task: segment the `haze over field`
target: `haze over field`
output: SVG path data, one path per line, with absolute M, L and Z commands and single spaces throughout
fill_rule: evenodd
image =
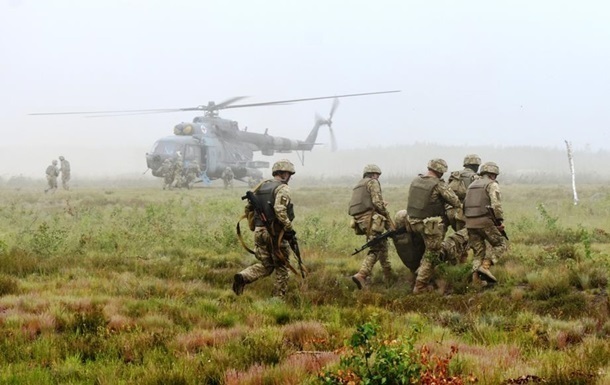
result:
M 419 142 L 451 147 L 445 155 L 423 152 L 422 157 L 445 156 L 454 170 L 465 153 L 478 152 L 485 160 L 493 159 L 516 171 L 554 168 L 552 172 L 569 173 L 563 140 L 574 143 L 577 171 L 603 174 L 598 164 L 607 164 L 610 138 L 607 134 L 610 120 L 610 25 L 607 21 L 610 5 L 604 1 L 400 1 L 277 1 L 141 1 L 0 0 L 0 134 L 0 174 L 41 177 L 50 160 L 64 154 L 73 164 L 73 177 L 139 174 L 145 170 L 144 154 L 158 138 L 169 135 L 177 122 L 193 120 L 194 113 L 180 113 L 98 118 L 75 116 L 29 116 L 33 112 L 47 112 L 189 107 L 248 94 L 250 102 L 399 89 L 401 93 L 342 100 L 333 122 L 341 151 L 333 155 L 325 147 L 306 154 L 305 174 L 359 173 L 364 162 L 377 162 L 390 171 L 420 172 L 426 163 L 392 148 L 410 148 Z M 222 111 L 221 116 L 235 120 L 251 130 L 303 140 L 313 124 L 315 113 L 328 114 L 331 100 L 280 106 Z M 533 157 L 509 165 L 511 146 L 545 147 L 541 150 L 526 152 Z M 366 147 L 371 160 L 353 154 Z M 319 142 L 328 142 L 328 131 L 321 131 Z

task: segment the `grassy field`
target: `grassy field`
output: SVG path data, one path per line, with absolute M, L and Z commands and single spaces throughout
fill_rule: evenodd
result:
M 234 227 L 243 209 L 241 186 L 230 192 L 216 187 L 166 192 L 156 188 L 98 187 L 44 195 L 39 187 L 1 189 L 0 218 L 0 384 L 340 384 L 366 377 L 373 383 L 440 383 L 519 384 L 543 381 L 548 384 L 610 384 L 610 308 L 607 291 L 610 262 L 610 194 L 604 185 L 580 186 L 580 204 L 574 207 L 569 186 L 503 185 L 507 231 L 511 239 L 509 252 L 494 272 L 501 283 L 492 289 L 476 290 L 469 282 L 470 264 L 436 268 L 436 291 L 417 296 L 410 295 L 413 278 L 391 247 L 391 260 L 399 275 L 398 282 L 387 286 L 377 266 L 369 290 L 357 291 L 349 278 L 358 269 L 365 254 L 349 255 L 364 239 L 353 235 L 346 212 L 352 186 L 310 187 L 293 185 L 297 230 L 305 263 L 311 274 L 304 280 L 292 275 L 288 295 L 282 300 L 271 297 L 273 276 L 248 286 L 239 298 L 231 290 L 232 275 L 256 260 L 239 246 Z M 408 188 L 402 185 L 383 187 L 391 212 L 405 208 Z M 249 245 L 253 239 L 242 223 Z

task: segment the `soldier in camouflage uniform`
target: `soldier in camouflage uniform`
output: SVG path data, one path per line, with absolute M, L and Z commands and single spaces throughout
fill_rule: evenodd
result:
M 232 167 L 227 166 L 223 172 L 221 176 L 222 179 L 224 184 L 224 188 L 227 189 L 230 187 L 231 189 L 233 188 L 233 184 L 234 174 L 231 168 Z
M 381 169 L 376 165 L 370 164 L 364 167 L 362 179 L 356 185 L 353 190 L 348 212 L 352 217 L 352 227 L 358 235 L 365 235 L 368 241 L 376 237 L 391 227 L 390 217 L 383 199 L 380 184 L 378 179 L 381 174 Z M 366 285 L 367 279 L 372 273 L 373 266 L 379 260 L 386 281 L 390 283 L 395 279 L 388 256 L 388 244 L 386 238 L 369 248 L 366 256 L 357 274 L 353 275 L 352 280 L 360 290 Z
M 496 179 L 499 174 L 499 168 L 495 162 L 487 162 L 482 165 L 480 171 L 481 178 L 475 181 L 469 186 L 464 203 L 464 211 L 470 244 L 474 251 L 473 270 L 473 283 L 483 285 L 489 282 L 494 283 L 498 281 L 489 269 L 503 256 L 507 249 L 506 240 L 500 232 L 505 229 L 502 223 L 504 218 L 501 202 L 501 195 L 498 183 Z M 495 225 L 487 208 L 490 205 L 496 217 L 500 222 L 500 226 Z M 492 247 L 491 255 L 486 255 L 486 246 L 485 241 L 489 242 Z
M 61 172 L 61 176 L 62 186 L 64 190 L 69 190 L 69 182 L 71 177 L 71 173 L 70 164 L 63 156 L 59 156 L 60 164 L 61 166 L 59 170 Z
M 441 178 L 447 170 L 447 163 L 442 159 L 429 160 L 427 173 L 418 175 L 410 185 L 407 208 L 408 220 L 413 231 L 421 236 L 425 244 L 425 252 L 417 272 L 413 293 L 417 294 L 425 290 L 433 273 L 434 265 L 438 263 L 441 259 L 440 253 L 442 246 L 443 237 L 445 232 L 442 217 L 445 211 L 445 204 L 461 210 L 461 203 L 456 195 Z
M 477 172 L 482 159 L 476 154 L 471 154 L 466 156 L 465 157 L 463 163 L 464 169 L 460 171 L 455 171 L 450 174 L 448 181 L 448 185 L 456 194 L 460 200 L 461 203 L 463 204 L 468 187 L 473 181 L 479 178 Z M 462 212 L 451 207 L 447 207 L 446 214 L 450 225 L 455 232 L 464 228 L 465 228 L 465 224 L 463 214 Z
M 185 171 L 185 178 L 184 182 L 186 186 L 188 189 L 192 189 L 194 183 L 201 173 L 201 169 L 198 162 L 194 159 L 189 162 Z
M 57 183 L 57 178 L 59 174 L 59 170 L 57 166 L 58 163 L 57 160 L 52 160 L 52 163 L 46 169 L 46 176 L 48 184 L 48 188 L 44 190 L 46 194 L 49 191 L 55 192 L 58 186 Z
M 163 190 L 167 189 L 170 190 L 172 189 L 173 181 L 174 181 L 173 168 L 172 161 L 168 158 L 163 161 L 162 164 L 158 170 L 159 174 L 163 176 L 164 183 L 163 184 Z
M 184 182 L 183 173 L 184 167 L 183 163 L 183 159 L 180 151 L 177 151 L 175 159 L 174 157 L 173 166 L 173 186 L 178 188 L 182 187 Z
M 275 272 L 274 296 L 284 297 L 287 289 L 289 274 L 287 263 L 291 252 L 288 240 L 295 236 L 295 232 L 292 223 L 294 216 L 293 206 L 291 201 L 288 183 L 295 170 L 294 165 L 288 160 L 280 160 L 275 163 L 272 168 L 273 179 L 262 182 L 254 192 L 257 201 L 271 223 L 267 228 L 258 213 L 254 212 L 254 230 L 255 256 L 260 262 L 235 274 L 232 289 L 237 295 L 241 295 L 246 285 Z M 253 209 L 249 203 L 245 209 L 246 214 L 251 213 Z M 283 236 L 278 248 L 278 240 L 283 232 Z

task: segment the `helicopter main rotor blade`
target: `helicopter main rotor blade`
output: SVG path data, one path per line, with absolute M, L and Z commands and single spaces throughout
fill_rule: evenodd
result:
M 283 104 L 299 102 L 337 98 L 352 97 L 370 95 L 391 93 L 402 92 L 399 90 L 393 90 L 391 91 L 383 91 L 363 93 L 352 94 L 348 94 L 329 96 L 317 97 L 296 99 L 277 101 L 265 102 L 248 104 L 232 105 L 224 108 L 238 108 L 259 106 L 281 104 Z
M 157 113 L 178 112 L 183 109 L 177 108 L 166 108 L 164 109 L 151 109 L 129 110 L 118 110 L 96 111 L 82 111 L 60 112 L 51 112 L 31 113 L 27 115 L 72 115 L 103 114 L 119 114 L 123 113 L 130 114 L 136 114 Z
M 247 98 L 244 96 L 234 97 L 226 100 L 219 104 L 215 104 L 211 102 L 206 105 L 200 105 L 195 107 L 175 108 L 147 109 L 119 110 L 89 111 L 48 112 L 31 113 L 27 115 L 95 115 L 95 117 L 101 117 L 107 115 L 113 116 L 113 114 L 124 115 L 131 114 L 135 115 L 140 114 L 163 113 L 190 111 L 205 111 L 210 112 L 222 109 L 252 107 L 272 105 L 283 105 L 300 102 L 336 98 L 353 97 L 371 95 L 402 92 L 399 90 L 392 90 L 390 91 L 380 91 L 363 93 L 316 97 L 264 102 L 234 105 L 233 102 Z M 336 108 L 334 103 L 331 111 L 331 118 Z

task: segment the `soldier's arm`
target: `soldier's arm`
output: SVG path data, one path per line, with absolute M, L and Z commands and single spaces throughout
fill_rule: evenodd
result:
M 458 197 L 453 190 L 449 188 L 447 184 L 441 181 L 437 186 L 439 194 L 445 202 L 455 208 L 461 208 L 461 203 Z
M 504 216 L 501 201 L 501 195 L 499 185 L 498 183 L 494 181 L 487 186 L 487 192 L 490 198 L 491 206 L 494 211 L 495 215 L 498 219 L 503 220 Z
M 381 187 L 379 181 L 375 180 L 376 179 L 371 179 L 367 184 L 367 189 L 371 195 L 371 199 L 376 211 L 381 214 L 385 217 L 388 218 L 389 213 L 388 212 L 382 197 Z
M 292 231 L 293 229 L 291 221 L 288 217 L 287 208 L 290 203 L 290 189 L 288 185 L 284 184 L 276 188 L 276 193 L 274 207 L 276 218 L 282 225 L 285 231 Z

